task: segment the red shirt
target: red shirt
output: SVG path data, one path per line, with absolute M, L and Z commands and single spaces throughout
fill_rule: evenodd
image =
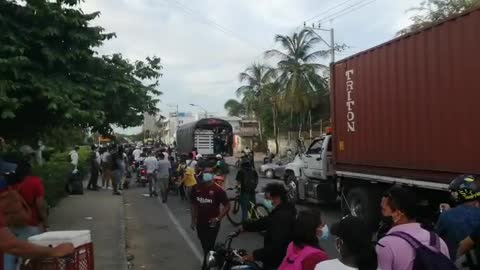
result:
M 210 184 L 208 185 L 197 185 L 193 187 L 191 194 L 191 200 L 193 205 L 197 207 L 197 224 L 203 225 L 207 225 L 211 219 L 218 217 L 220 213 L 220 205 L 227 205 L 228 201 L 227 194 L 222 188 L 215 184 Z
M 21 183 L 16 186 L 20 194 L 25 200 L 30 207 L 32 211 L 32 218 L 28 225 L 33 226 L 40 226 L 40 215 L 37 207 L 36 200 L 39 198 L 45 198 L 45 192 L 41 177 L 35 176 L 27 176 Z
M 6 226 L 6 224 L 2 214 L 0 210 L 0 229 L 4 229 Z M 3 258 L 4 260 L 4 256 L 3 251 L 2 253 L 0 249 L 0 270 L 3 270 L 4 268 L 4 263 Z

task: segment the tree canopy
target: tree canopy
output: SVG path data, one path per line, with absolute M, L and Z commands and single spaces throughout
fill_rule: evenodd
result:
M 410 12 L 414 12 L 416 13 L 411 19 L 413 23 L 412 25 L 398 32 L 398 35 L 401 35 L 416 31 L 429 26 L 433 24 L 444 20 L 450 17 L 480 6 L 480 0 L 426 0 L 421 3 L 419 7 L 416 7 L 409 10 Z
M 99 16 L 99 12 L 85 14 L 78 6 L 78 0 L 35 0 L 19 1 L 0 1 L 0 91 L 0 124 L 3 136 L 20 140 L 38 137 L 52 129 L 73 127 L 88 128 L 104 133 L 109 133 L 111 124 L 123 127 L 139 125 L 142 121 L 144 112 L 153 113 L 157 112 L 156 103 L 161 92 L 156 89 L 162 66 L 158 57 L 148 58 L 144 61 L 131 62 L 118 54 L 107 56 L 98 55 L 95 50 L 106 41 L 115 37 L 115 33 L 106 33 L 102 27 L 92 25 L 92 20 Z
M 244 104 L 243 104 L 237 100 L 233 99 L 229 99 L 224 105 L 224 107 L 227 111 L 230 116 L 237 116 L 237 117 L 245 115 L 245 108 Z

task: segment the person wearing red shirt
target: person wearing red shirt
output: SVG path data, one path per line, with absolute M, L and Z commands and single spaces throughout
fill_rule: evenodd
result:
M 202 175 L 202 180 L 200 183 L 193 187 L 190 197 L 192 206 L 191 217 L 191 226 L 192 230 L 197 230 L 197 234 L 202 246 L 204 253 L 204 259 L 202 269 L 205 269 L 206 257 L 209 251 L 213 249 L 218 235 L 221 221 L 229 211 L 230 205 L 226 192 L 220 187 L 213 182 L 214 176 L 211 169 L 205 169 Z
M 30 220 L 26 226 L 11 228 L 9 229 L 18 239 L 26 240 L 31 236 L 39 234 L 48 228 L 47 217 L 47 205 L 45 201 L 45 192 L 41 177 L 31 176 L 31 165 L 27 162 L 20 162 L 15 171 L 15 178 L 14 183 L 9 183 L 9 185 L 18 190 L 18 191 L 30 208 L 32 215 Z M 15 255 L 5 254 L 5 270 L 14 270 L 18 261 Z
M 7 253 L 26 258 L 37 259 L 37 258 L 56 257 L 63 257 L 70 254 L 74 252 L 74 246 L 70 243 L 66 243 L 58 245 L 54 248 L 38 246 L 25 241 L 19 239 L 14 236 L 6 226 L 6 223 L 0 211 L 0 270 L 4 270 L 3 253 Z

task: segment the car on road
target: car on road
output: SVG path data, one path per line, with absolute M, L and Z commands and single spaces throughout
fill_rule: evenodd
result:
M 271 179 L 277 178 L 282 180 L 285 174 L 285 168 L 287 163 L 288 165 L 288 162 L 279 161 L 275 161 L 271 163 L 267 163 L 260 166 L 260 174 L 265 177 Z

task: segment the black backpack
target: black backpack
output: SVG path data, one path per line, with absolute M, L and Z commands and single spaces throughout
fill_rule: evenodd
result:
M 412 270 L 456 270 L 458 269 L 453 262 L 446 256 L 440 252 L 440 240 L 439 236 L 432 232 L 430 232 L 430 241 L 429 245 L 434 248 L 434 250 L 424 245 L 416 239 L 409 234 L 404 232 L 394 232 L 387 235 L 401 238 L 407 242 L 415 251 L 415 258 L 413 264 Z

